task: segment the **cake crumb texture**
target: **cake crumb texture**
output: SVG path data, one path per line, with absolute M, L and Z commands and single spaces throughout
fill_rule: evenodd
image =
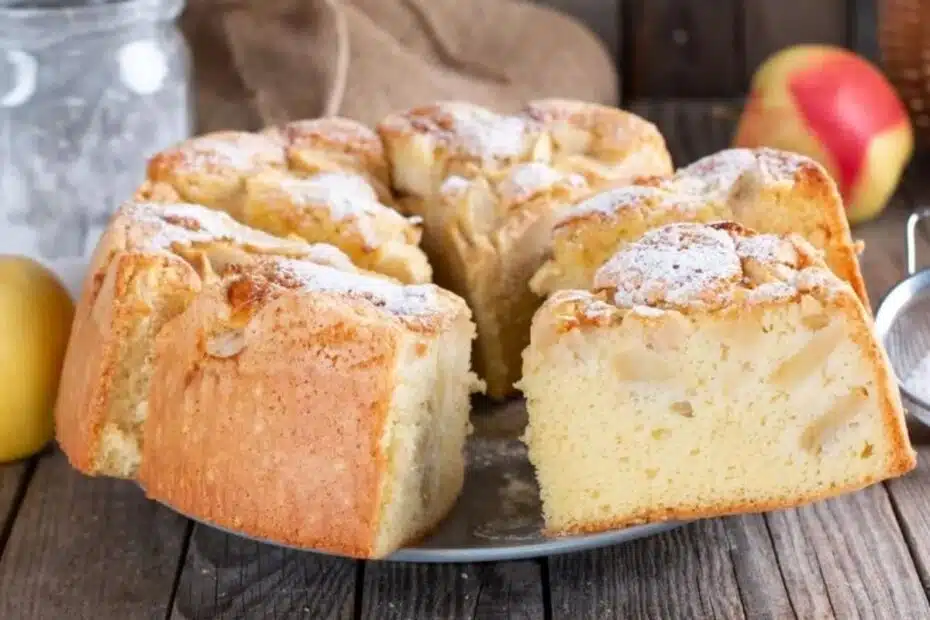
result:
M 547 530 L 553 534 L 595 532 L 632 524 L 788 508 L 851 491 L 909 472 L 917 463 L 908 437 L 900 397 L 884 351 L 871 332 L 869 315 L 851 286 L 831 272 L 813 246 L 797 235 L 763 235 L 729 221 L 710 224 L 673 224 L 655 229 L 617 253 L 596 274 L 592 290 L 561 290 L 550 296 L 534 317 L 530 345 L 524 354 L 522 386 L 530 418 L 524 438 L 539 481 Z

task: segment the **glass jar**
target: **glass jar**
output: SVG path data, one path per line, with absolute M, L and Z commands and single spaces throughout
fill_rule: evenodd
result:
M 29 255 L 53 269 L 76 296 L 90 255 L 116 206 L 130 198 L 143 179 L 146 161 L 155 153 L 191 134 L 190 56 L 185 40 L 175 24 L 185 0 L 0 0 L 0 253 Z

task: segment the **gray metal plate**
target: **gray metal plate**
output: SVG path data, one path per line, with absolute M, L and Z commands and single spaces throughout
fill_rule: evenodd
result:
M 515 401 L 506 405 L 490 408 L 479 404 L 473 417 L 475 431 L 467 446 L 467 472 L 463 492 L 453 510 L 434 532 L 418 545 L 400 550 L 386 559 L 399 562 L 446 563 L 514 560 L 572 552 L 627 542 L 679 527 L 679 522 L 650 524 L 595 534 L 548 538 L 541 534 L 542 519 L 539 493 L 533 469 L 527 459 L 525 446 L 517 439 L 525 424 L 526 416 L 522 401 Z M 253 538 L 222 528 L 217 528 L 235 535 L 270 544 L 276 543 Z

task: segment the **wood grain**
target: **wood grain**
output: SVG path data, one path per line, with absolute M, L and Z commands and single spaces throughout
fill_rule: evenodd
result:
M 739 0 L 717 0 L 711 5 L 705 1 L 683 0 L 627 0 L 624 13 L 624 50 L 623 67 L 625 100 L 643 97 L 704 97 L 733 96 L 739 92 L 743 81 L 742 23 L 740 19 Z
M 186 620 L 256 618 L 311 618 L 323 620 L 348 620 L 353 617 L 356 594 L 356 561 L 289 550 L 249 541 L 208 527 L 196 526 L 179 584 L 172 617 Z
M 820 43 L 844 46 L 848 44 L 848 31 L 847 0 L 818 0 L 814 2 L 807 0 L 753 0 L 743 2 L 745 38 L 745 87 L 749 84 L 753 72 L 769 55 L 787 46 L 804 43 Z
M 532 561 L 480 564 L 432 564 L 420 565 L 389 563 L 368 563 L 365 568 L 363 601 L 359 618 L 374 620 L 441 619 L 540 619 L 544 617 L 543 590 L 539 563 Z
M 877 485 L 862 491 L 795 510 L 774 512 L 767 516 L 794 609 L 800 618 L 828 617 L 845 618 L 930 618 L 930 607 L 883 485 Z
M 786 583 L 780 569 L 779 562 L 767 523 L 763 515 L 743 515 L 727 518 L 725 522 L 728 547 L 744 611 L 747 618 L 754 620 L 791 618 L 796 616 L 787 591 Z
M 140 489 L 130 482 L 87 478 L 72 470 L 63 455 L 56 451 L 40 461 L 24 498 L 0 564 L 0 618 L 33 619 L 84 618 L 124 620 L 128 618 L 164 618 L 169 605 L 172 589 L 187 529 L 186 520 L 147 500 Z
M 23 495 L 34 467 L 34 461 L 30 459 L 7 464 L 0 465 L 0 559 L 12 528 Z
M 620 546 L 584 553 L 552 557 L 549 561 L 549 586 L 551 594 L 553 620 L 633 618 L 746 618 L 730 553 L 726 522 L 721 519 L 697 522 L 661 535 Z

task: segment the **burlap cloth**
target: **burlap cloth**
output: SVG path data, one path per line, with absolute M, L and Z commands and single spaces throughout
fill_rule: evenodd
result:
M 596 37 L 573 19 L 551 10 L 518 0 L 190 0 L 181 23 L 193 52 L 199 132 L 228 128 L 254 129 L 287 120 L 337 114 L 373 124 L 390 111 L 439 99 L 467 100 L 507 112 L 530 98 L 567 97 L 612 104 L 617 98 L 617 75 L 609 55 Z

